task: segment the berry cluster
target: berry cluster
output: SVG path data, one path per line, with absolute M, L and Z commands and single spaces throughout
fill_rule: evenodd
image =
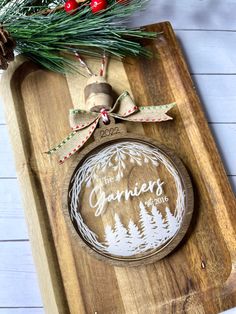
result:
M 107 5 L 107 0 L 91 0 L 90 5 L 91 9 L 93 13 L 96 13 L 107 8 L 108 4 Z M 76 10 L 80 7 L 79 6 L 80 3 L 86 1 L 84 0 L 67 0 L 64 7 L 66 12 L 71 12 Z M 127 1 L 125 0 L 115 0 L 120 3 L 124 3 Z

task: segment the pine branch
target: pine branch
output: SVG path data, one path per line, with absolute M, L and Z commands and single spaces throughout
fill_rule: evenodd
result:
M 28 15 L 29 4 L 38 4 L 37 1 L 23 0 L 21 6 L 17 0 L 10 1 L 9 5 L 5 5 L 4 12 L 1 11 L 2 0 L 0 3 L 0 19 L 6 29 L 10 32 L 12 37 L 16 40 L 18 53 L 23 53 L 29 58 L 42 65 L 48 69 L 59 72 L 71 71 L 75 70 L 75 65 L 69 56 L 74 50 L 78 50 L 81 54 L 97 56 L 101 54 L 104 50 L 108 53 L 117 57 L 122 58 L 126 56 L 150 56 L 150 52 L 139 44 L 139 38 L 155 38 L 157 33 L 147 32 L 140 29 L 130 29 L 123 24 L 131 14 L 142 8 L 144 4 L 147 0 L 130 0 L 127 5 L 117 3 L 115 0 L 109 0 L 109 4 L 108 9 L 94 15 L 88 5 L 81 5 L 75 14 L 67 14 L 64 10 L 46 15 L 37 14 Z M 41 4 L 30 9 L 35 8 L 36 12 L 44 10 L 53 1 L 45 0 L 40 2 Z

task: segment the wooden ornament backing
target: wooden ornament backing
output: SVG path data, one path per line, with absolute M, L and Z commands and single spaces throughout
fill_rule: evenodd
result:
M 80 152 L 77 159 L 72 164 L 67 173 L 63 189 L 62 200 L 62 207 L 66 220 L 67 225 L 74 238 L 78 241 L 78 244 L 86 250 L 90 254 L 100 260 L 116 266 L 138 266 L 152 263 L 163 258 L 171 252 L 181 241 L 186 233 L 190 223 L 193 211 L 194 204 L 194 200 L 192 184 L 188 173 L 184 165 L 177 155 L 171 150 L 154 140 L 146 137 L 130 133 L 126 133 L 126 128 L 124 124 L 115 124 L 113 119 L 111 124 L 105 126 L 100 123 L 100 128 L 97 129 L 94 135 L 95 141 Z M 125 140 L 134 141 L 156 147 L 161 150 L 164 155 L 169 159 L 178 172 L 185 192 L 185 213 L 180 228 L 175 236 L 156 252 L 152 253 L 145 257 L 132 258 L 114 257 L 101 252 L 99 252 L 83 239 L 76 230 L 77 228 L 72 221 L 70 216 L 70 212 L 68 208 L 68 193 L 70 186 L 71 180 L 77 168 L 94 150 L 102 148 L 109 144 L 121 142 Z M 105 132 L 108 134 L 101 138 L 101 135 L 106 130 L 115 130 L 120 134 L 114 135 L 109 135 L 113 132 Z

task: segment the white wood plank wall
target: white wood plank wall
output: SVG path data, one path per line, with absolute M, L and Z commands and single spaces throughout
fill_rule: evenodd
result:
M 224 161 L 227 173 L 234 189 L 236 192 L 236 53 L 236 21 L 235 17 L 236 9 L 236 0 L 150 0 L 146 10 L 135 15 L 131 24 L 135 26 L 149 24 L 167 20 L 171 22 L 178 36 L 186 56 L 192 76 L 204 107 L 206 115 Z M 20 196 L 11 148 L 3 113 L 2 106 L 0 106 L 0 314 L 40 314 L 44 313 L 37 282 L 36 274 L 32 259 L 29 241 Z M 236 313 L 235 309 L 229 313 Z

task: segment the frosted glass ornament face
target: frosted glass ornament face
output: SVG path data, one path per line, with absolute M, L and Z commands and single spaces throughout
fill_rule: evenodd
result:
M 144 258 L 159 251 L 170 242 L 177 235 L 182 223 L 185 212 L 185 193 L 182 181 L 178 171 L 168 156 L 157 147 L 144 141 L 123 139 L 106 144 L 94 150 L 80 162 L 71 179 L 69 190 L 69 206 L 71 219 L 79 235 L 88 246 L 100 254 L 114 258 L 131 259 Z

